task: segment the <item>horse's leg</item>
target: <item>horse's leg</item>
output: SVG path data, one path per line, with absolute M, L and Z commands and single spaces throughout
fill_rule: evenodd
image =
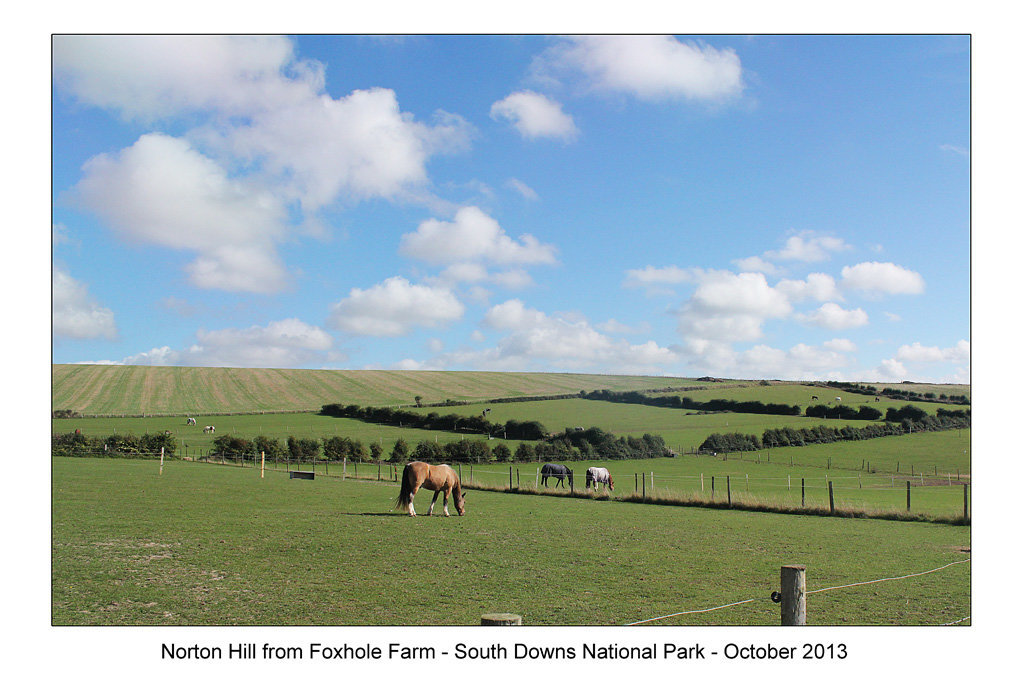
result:
M 443 502 L 443 508 L 444 516 L 450 517 L 448 506 L 448 500 L 449 496 L 450 488 L 443 488 L 444 495 Z
M 410 494 L 408 506 L 408 511 L 409 515 L 415 517 L 416 513 L 414 509 L 414 502 L 415 496 L 418 491 L 419 487 L 418 485 L 414 485 Z
M 433 509 L 439 494 L 441 493 L 440 489 L 435 492 L 432 501 L 427 513 L 428 516 L 432 515 L 432 511 Z M 447 509 L 446 512 L 447 515 Z

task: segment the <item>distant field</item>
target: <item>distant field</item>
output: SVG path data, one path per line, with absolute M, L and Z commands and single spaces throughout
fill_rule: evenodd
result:
M 698 382 L 681 378 L 557 373 L 308 370 L 78 365 L 52 365 L 52 407 L 92 415 L 187 414 L 300 410 L 316 410 L 326 403 L 355 403 L 361 405 L 413 405 L 417 395 L 426 403 L 573 393 L 603 389 L 618 391 L 687 386 Z
M 52 623 L 56 625 L 472 625 L 488 612 L 520 613 L 528 625 L 615 625 L 754 599 L 742 605 L 654 622 L 666 625 L 778 625 L 780 608 L 768 598 L 778 587 L 780 565 L 806 564 L 809 625 L 925 625 L 955 622 L 971 615 L 970 527 L 924 523 L 784 515 L 471 491 L 465 517 L 410 517 L 392 510 L 398 487 L 391 483 L 322 477 L 312 481 L 290 480 L 280 471 L 261 479 L 257 470 L 174 461 L 160 475 L 154 462 L 58 458 L 52 459 Z M 928 571 L 952 565 L 918 577 L 815 593 L 819 589 Z M 431 497 L 424 491 L 416 499 L 422 514 Z

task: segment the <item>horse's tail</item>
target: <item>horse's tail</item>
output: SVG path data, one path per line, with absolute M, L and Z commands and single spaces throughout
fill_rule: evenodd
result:
M 411 503 L 415 476 L 411 466 L 407 464 L 403 471 L 402 478 L 402 482 L 399 495 L 396 502 L 395 508 L 406 507 Z

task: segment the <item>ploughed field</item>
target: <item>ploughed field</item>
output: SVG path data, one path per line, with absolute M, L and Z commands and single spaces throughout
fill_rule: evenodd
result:
M 780 565 L 806 564 L 808 591 L 918 573 L 970 558 L 970 527 L 944 524 L 778 514 L 627 503 L 615 500 L 525 495 L 471 489 L 465 517 L 424 517 L 431 495 L 424 490 L 416 497 L 417 519 L 392 510 L 398 491 L 397 483 L 318 475 L 314 481 L 291 479 L 282 471 L 224 466 L 167 460 L 161 475 L 156 461 L 54 457 L 52 461 L 53 518 L 53 624 L 476 624 L 485 612 L 521 613 L 526 624 L 622 624 L 755 598 L 735 607 L 652 622 L 659 624 L 778 624 L 779 608 L 768 597 L 777 588 Z M 923 576 L 808 594 L 809 624 L 940 624 L 959 620 L 970 615 L 970 563 L 960 563 Z M 616 474 L 618 494 L 633 484 Z M 691 457 L 659 460 L 659 464 L 702 460 Z M 640 463 L 608 463 L 611 468 Z

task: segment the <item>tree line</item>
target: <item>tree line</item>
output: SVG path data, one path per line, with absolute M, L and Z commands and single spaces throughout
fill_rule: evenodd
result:
M 396 441 L 387 459 L 395 465 L 409 461 L 481 463 L 493 462 L 532 462 L 544 460 L 631 459 L 665 457 L 672 454 L 661 436 L 648 434 L 639 437 L 629 436 L 617 437 L 596 427 L 588 429 L 571 428 L 536 443 L 521 442 L 514 451 L 501 441 L 492 447 L 487 439 L 467 439 L 441 444 L 434 441 L 422 441 L 413 446 L 403 439 Z M 259 435 L 253 439 L 230 435 L 214 437 L 208 458 L 236 461 L 255 459 L 262 454 L 267 460 L 303 463 L 322 461 L 381 462 L 386 458 L 380 443 L 363 444 L 360 440 L 342 436 L 325 437 L 320 439 L 288 437 L 284 440 Z M 162 445 L 167 456 L 174 456 L 174 438 L 166 435 L 87 437 L 78 433 L 53 435 L 53 456 L 76 456 L 145 457 L 159 452 Z
M 362 407 L 355 405 L 328 404 L 321 407 L 320 414 L 327 416 L 349 418 L 377 424 L 431 430 L 468 432 L 491 436 L 500 436 L 507 439 L 532 441 L 544 439 L 548 434 L 547 428 L 538 421 L 528 421 L 508 420 L 504 424 L 492 423 L 484 417 L 490 409 L 485 409 L 478 415 L 441 414 L 432 412 L 426 414 L 400 409 L 385 407 Z
M 150 457 L 164 449 L 165 456 L 173 456 L 176 450 L 176 440 L 168 433 L 145 434 L 138 436 L 131 434 L 114 434 L 104 437 L 92 437 L 84 435 L 78 430 L 66 433 L 52 433 L 51 438 L 51 453 L 55 456 L 100 456 L 124 458 L 137 458 Z
M 599 400 L 620 403 L 638 404 L 659 407 L 676 408 L 709 412 L 731 412 L 776 415 L 799 416 L 802 411 L 800 406 L 777 403 L 764 403 L 760 401 L 737 401 L 729 399 L 713 399 L 706 401 L 698 401 L 689 396 L 651 396 L 638 391 L 616 392 L 602 389 L 589 392 L 581 391 L 580 397 L 589 400 Z
M 789 427 L 766 429 L 761 435 L 734 433 L 709 435 L 699 447 L 699 452 L 720 452 L 753 451 L 769 448 L 788 446 L 797 446 L 869 439 L 925 431 L 937 431 L 970 427 L 969 411 L 937 411 L 944 414 L 928 415 L 918 408 L 909 405 L 899 409 L 891 408 L 887 411 L 886 421 L 861 427 L 846 426 L 834 427 L 823 425 L 798 429 Z

